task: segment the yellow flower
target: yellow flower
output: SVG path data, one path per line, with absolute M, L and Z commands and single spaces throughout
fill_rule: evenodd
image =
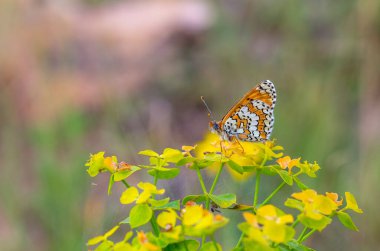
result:
M 137 233 L 137 239 L 141 246 L 145 248 L 145 250 L 154 251 L 162 250 L 161 249 L 161 248 L 149 242 L 149 241 L 146 235 L 143 231 L 141 231 Z
M 293 222 L 293 216 L 289 214 L 286 214 L 279 209 L 271 205 L 266 205 L 259 208 L 256 215 L 247 212 L 243 213 L 243 215 L 246 221 L 242 226 L 249 239 L 254 240 L 262 245 L 269 246 L 268 240 L 273 242 L 280 243 L 284 243 L 288 241 L 293 237 L 295 232 L 293 228 L 287 225 L 288 224 Z M 248 223 L 248 228 L 245 224 Z
M 122 194 L 120 198 L 120 202 L 123 204 L 128 204 L 132 203 L 136 200 L 136 204 L 140 204 L 145 203 L 151 198 L 153 194 L 160 194 L 160 195 L 164 194 L 165 190 L 166 189 L 160 189 L 158 190 L 155 185 L 152 184 L 147 182 L 139 182 L 137 186 L 142 190 L 141 194 L 136 187 L 132 186 L 126 189 Z
M 136 201 L 136 204 L 144 203 L 149 199 L 151 198 L 152 194 L 164 194 L 165 190 L 166 189 L 163 189 L 157 190 L 156 186 L 150 183 L 146 182 L 141 182 L 137 185 L 140 189 L 144 190 L 143 191 L 140 195 Z
M 182 211 L 182 223 L 184 227 L 185 234 L 191 236 L 200 236 L 203 234 L 210 234 L 219 228 L 225 225 L 229 220 L 221 215 L 215 215 L 209 211 L 203 208 L 203 206 L 195 204 L 196 205 L 187 204 Z
M 242 167 L 245 166 L 256 166 L 260 165 L 263 160 L 266 153 L 268 154 L 267 159 L 271 159 L 271 156 L 276 155 L 270 148 L 275 148 L 272 144 L 267 142 L 264 144 L 260 142 L 245 142 L 236 140 L 230 141 L 224 140 L 219 136 L 213 133 L 209 133 L 205 136 L 204 140 L 198 143 L 195 149 L 195 153 L 197 157 L 202 159 L 206 156 L 211 153 L 218 154 L 220 155 L 220 161 L 224 162 L 228 162 L 230 161 Z M 230 167 L 226 169 L 231 173 L 232 177 L 238 180 L 244 180 L 251 176 L 252 172 L 250 173 L 246 172 L 238 173 Z M 215 162 L 208 168 L 215 173 L 221 163 Z
M 188 146 L 184 145 L 186 146 L 182 146 L 182 150 L 183 150 L 185 156 L 192 156 L 191 154 L 191 150 L 192 152 L 197 146 L 198 145 L 192 146 Z
M 279 158 L 276 162 L 280 165 L 281 169 L 288 169 L 289 173 L 291 173 L 292 168 L 295 166 L 299 166 L 301 158 L 293 159 L 292 159 L 288 156 L 284 156 L 286 157 Z
M 307 217 L 315 220 L 319 220 L 323 218 L 323 215 L 329 215 L 334 211 L 337 209 L 338 205 L 331 199 L 327 196 L 319 195 L 315 191 L 311 189 L 307 189 L 299 193 L 294 193 L 293 192 L 292 197 L 297 199 L 303 202 L 304 206 L 304 213 Z
M 245 217 L 246 222 L 253 226 L 254 228 L 258 228 L 258 229 L 260 228 L 257 218 L 257 216 L 253 214 L 248 212 L 244 212 L 243 215 L 244 219 Z
M 343 202 L 343 199 L 342 199 L 339 201 L 338 199 L 339 197 L 337 193 L 334 193 L 326 192 L 326 196 L 332 200 L 337 206 L 341 206 Z
M 104 164 L 105 168 L 107 168 L 111 173 L 115 171 L 118 167 L 117 158 L 116 156 L 111 156 L 113 157 L 106 157 L 104 160 Z
M 292 223 L 293 221 L 293 216 L 289 214 L 285 214 L 280 210 L 272 205 L 267 205 L 260 207 L 257 211 L 257 215 L 259 218 L 259 222 L 262 222 L 271 221 L 275 223 L 280 225 L 284 225 L 288 223 Z
M 182 227 L 180 226 L 176 226 L 177 215 L 175 211 L 171 209 L 167 209 L 169 210 L 160 213 L 157 218 L 157 222 L 159 226 L 165 230 L 165 232 L 161 232 L 161 234 L 165 236 L 167 238 L 178 240 L 180 239 L 180 236 L 182 232 Z

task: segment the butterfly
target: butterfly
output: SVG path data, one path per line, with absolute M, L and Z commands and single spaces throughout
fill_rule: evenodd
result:
M 251 90 L 244 95 L 241 100 L 234 105 L 220 121 L 212 120 L 209 124 L 210 130 L 220 135 L 225 140 L 231 141 L 235 139 L 243 141 L 258 142 L 262 142 L 269 139 L 273 129 L 274 119 L 274 109 L 276 101 L 276 92 L 274 84 L 269 80 L 265 80 L 258 84 Z M 211 117 L 211 112 L 202 97 L 202 100 L 205 104 L 209 112 L 209 116 Z

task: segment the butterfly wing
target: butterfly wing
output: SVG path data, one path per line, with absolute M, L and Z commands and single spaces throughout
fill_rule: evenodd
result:
M 263 141 L 268 140 L 272 131 L 274 122 L 274 108 L 276 101 L 276 91 L 274 85 L 271 81 L 267 80 L 257 85 L 250 91 L 238 102 L 232 107 L 219 123 L 221 130 L 226 134 L 229 139 L 236 138 L 243 141 Z

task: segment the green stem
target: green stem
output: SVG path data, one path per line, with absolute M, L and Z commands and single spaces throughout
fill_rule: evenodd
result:
M 305 226 L 303 230 L 297 240 L 298 243 L 301 243 L 301 241 L 303 238 L 308 228 L 308 227 Z
M 124 185 L 128 188 L 131 186 L 124 180 L 121 180 Z
M 303 238 L 298 242 L 301 243 L 303 242 L 311 236 L 316 230 L 317 229 L 312 229 L 309 233 L 305 234 Z
M 260 184 L 261 174 L 261 170 L 266 162 L 267 161 L 267 157 L 266 152 L 264 156 L 264 157 L 259 169 L 257 169 L 256 173 L 256 177 L 255 188 L 253 204 L 254 210 L 256 210 L 257 200 L 258 202 L 258 196 Z
M 188 251 L 189 251 L 186 240 L 184 242 L 185 250 Z
M 286 183 L 284 182 L 283 182 L 267 197 L 260 205 L 260 206 L 264 205 L 270 201 L 274 195 L 275 195 L 283 188 Z
M 261 175 L 261 170 L 257 170 L 256 177 L 255 188 L 253 204 L 254 209 L 256 210 L 256 207 L 258 199 L 258 194 L 260 185 Z
M 295 228 L 299 222 L 299 221 L 298 217 L 293 223 L 291 226 L 293 228 Z
M 220 177 L 223 167 L 224 163 L 221 163 L 220 167 L 215 177 L 212 185 L 210 189 L 209 194 L 213 194 L 215 187 Z
M 156 186 L 158 181 L 157 170 L 155 171 L 154 180 L 154 185 Z
M 257 169 L 256 177 L 255 188 L 253 203 L 254 210 L 256 210 L 256 205 L 257 205 L 259 189 L 260 185 L 261 175 L 261 170 L 265 163 L 266 163 L 267 159 L 267 155 L 265 154 L 262 162 L 259 169 Z M 244 233 L 242 233 L 235 247 L 236 248 L 238 248 L 240 246 L 244 236 Z
M 196 169 L 196 170 L 199 181 L 203 192 L 206 197 L 206 206 L 207 210 L 209 206 L 209 200 L 207 190 L 204 183 L 203 178 L 202 176 L 199 168 Z M 203 235 L 202 238 L 201 246 L 203 246 L 205 242 L 206 237 L 207 236 Z
M 216 242 L 215 241 L 214 235 L 211 235 L 210 237 L 212 241 L 216 251 L 219 251 L 219 248 Z
M 155 217 L 153 213 L 151 220 L 150 218 L 150 222 L 152 226 L 153 232 L 155 236 L 159 236 L 159 228 Z
M 240 246 L 244 236 L 244 234 L 242 233 L 235 247 L 236 248 L 238 248 Z
M 203 233 L 202 238 L 201 246 L 202 248 L 206 240 L 206 235 L 204 234 Z
M 204 183 L 203 178 L 200 172 L 200 170 L 198 167 L 196 170 L 198 177 L 202 190 L 205 196 L 206 195 L 207 197 L 207 190 Z

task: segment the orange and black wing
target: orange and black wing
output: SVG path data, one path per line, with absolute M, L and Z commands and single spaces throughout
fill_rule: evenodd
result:
M 271 81 L 267 80 L 257 85 L 250 91 L 238 102 L 232 107 L 219 123 L 221 130 L 227 134 L 229 138 L 236 138 L 243 141 L 264 141 L 268 140 L 273 129 L 274 117 L 273 113 L 276 101 L 276 91 L 274 85 Z

